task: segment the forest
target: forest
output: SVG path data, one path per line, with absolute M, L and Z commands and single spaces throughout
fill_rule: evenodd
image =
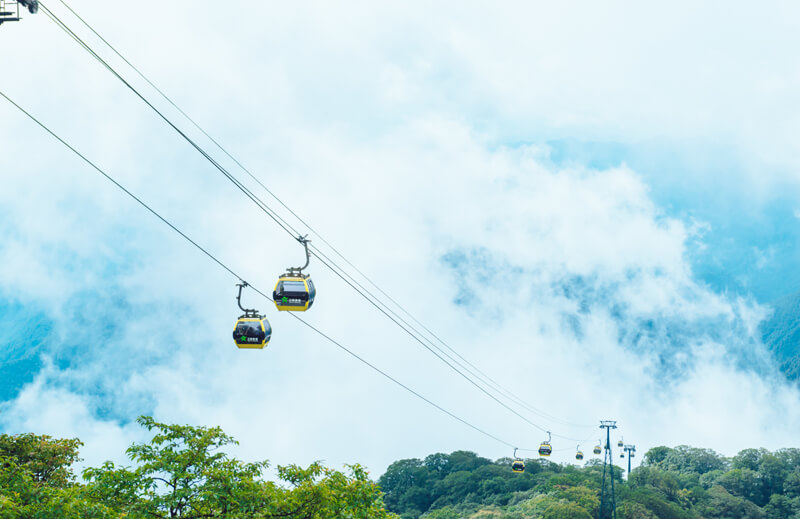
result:
M 423 459 L 407 459 L 394 462 L 378 480 L 387 509 L 406 519 L 494 518 L 499 519 L 535 518 L 554 519 L 585 519 L 598 517 L 603 461 L 590 459 L 582 466 L 560 465 L 539 459 L 527 460 L 524 474 L 510 471 L 511 458 L 492 461 L 465 450 L 448 454 L 433 454 Z M 783 449 L 773 452 L 762 449 L 746 449 L 729 459 L 708 449 L 680 446 L 674 448 L 656 447 L 647 452 L 640 467 L 633 469 L 627 480 L 619 466 L 614 471 L 618 519 L 692 519 L 696 518 L 757 519 L 800 518 L 800 449 Z
M 304 468 L 296 465 L 275 467 L 278 481 L 264 479 L 268 461 L 244 462 L 228 456 L 223 450 L 237 442 L 217 427 L 163 424 L 142 416 L 137 422 L 153 434 L 149 442 L 131 445 L 126 453 L 132 466 L 117 466 L 111 462 L 75 473 L 81 442 L 77 439 L 59 439 L 32 433 L 0 436 L 0 519 L 57 518 L 346 518 L 452 519 L 459 518 L 514 518 L 573 519 L 598 517 L 603 463 L 593 458 L 581 466 L 556 464 L 542 459 L 526 460 L 525 473 L 512 473 L 509 457 L 493 461 L 468 451 L 432 454 L 422 459 L 397 460 L 374 482 L 362 465 L 349 465 L 341 472 L 316 463 Z M 729 459 L 709 449 L 680 446 L 651 448 L 627 478 L 621 468 L 614 467 L 617 515 L 620 519 L 765 518 L 800 518 L 800 449 L 745 449 Z

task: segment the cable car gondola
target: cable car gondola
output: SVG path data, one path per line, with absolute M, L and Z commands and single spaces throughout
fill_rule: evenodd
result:
M 580 445 L 578 445 L 576 449 L 576 453 L 575 458 L 579 461 L 584 459 L 584 456 L 581 450 L 580 449 Z
M 271 337 L 272 330 L 270 324 L 263 315 L 258 314 L 257 309 L 246 309 L 241 306 L 241 296 L 242 288 L 249 285 L 244 281 L 236 286 L 240 288 L 236 299 L 239 307 L 244 313 L 237 320 L 233 333 L 233 338 L 237 347 L 243 349 L 262 349 L 267 346 Z
M 524 472 L 525 468 L 524 461 L 516 456 L 517 447 L 514 450 L 514 459 L 511 465 L 512 471 L 517 473 Z
M 279 277 L 273 292 L 273 299 L 278 310 L 281 311 L 306 311 L 312 306 L 316 294 L 316 290 L 310 276 L 302 273 L 303 269 L 307 268 L 310 262 L 310 258 L 307 245 L 309 241 L 303 236 L 296 238 L 304 246 L 306 254 L 306 262 L 304 266 L 295 268 L 291 267 L 287 269 L 287 272 Z
M 593 450 L 593 454 L 596 455 L 600 455 L 602 451 L 601 444 L 601 442 L 598 442 L 598 444 L 594 446 Z
M 539 455 L 545 457 L 549 457 L 552 452 L 552 448 L 550 444 L 551 436 L 550 432 L 547 431 L 548 436 L 548 440 L 541 443 L 538 451 Z
M 618 447 L 621 448 L 625 445 L 624 444 L 623 439 L 620 439 L 617 444 Z

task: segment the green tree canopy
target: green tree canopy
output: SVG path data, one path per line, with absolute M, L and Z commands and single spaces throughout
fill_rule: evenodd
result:
M 385 511 L 380 490 L 360 465 L 348 466 L 344 473 L 314 463 L 307 468 L 292 465 L 276 468 L 281 485 L 262 479 L 261 474 L 268 462 L 244 463 L 227 455 L 223 449 L 237 442 L 217 427 L 199 427 L 162 424 L 149 417 L 140 417 L 137 422 L 155 434 L 149 442 L 133 445 L 126 451 L 134 467 L 117 467 L 111 462 L 84 471 L 85 485 L 77 481 L 70 467 L 78 459 L 78 439 L 60 440 L 29 434 L 0 436 L 0 519 L 150 519 L 162 517 L 192 519 L 223 517 L 227 519 L 302 518 L 384 519 L 396 516 Z
M 237 442 L 218 427 L 212 428 L 163 424 L 148 417 L 139 417 L 138 422 L 147 429 L 156 432 L 150 442 L 131 446 L 127 452 L 135 467 L 117 467 L 109 461 L 100 468 L 88 469 L 84 472 L 90 494 L 100 501 L 113 504 L 114 508 L 131 517 L 199 519 L 212 517 L 239 518 L 321 518 L 325 517 L 360 518 L 382 518 L 392 516 L 384 509 L 380 491 L 369 479 L 365 470 L 356 464 L 348 468 L 349 475 L 326 468 L 316 462 L 306 469 L 296 466 L 278 467 L 278 478 L 291 486 L 286 488 L 261 479 L 261 473 L 269 465 L 266 461 L 247 463 L 229 457 L 222 449 Z

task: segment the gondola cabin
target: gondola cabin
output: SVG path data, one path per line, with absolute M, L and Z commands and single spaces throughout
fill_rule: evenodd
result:
M 237 321 L 233 333 L 233 338 L 238 348 L 245 349 L 262 349 L 267 346 L 271 337 L 272 330 L 268 320 L 252 317 L 240 317 Z
M 552 452 L 552 448 L 549 442 L 543 442 L 540 446 L 538 450 L 539 455 L 545 457 L 549 457 Z
M 582 451 L 577 451 L 575 456 L 576 460 L 580 460 L 579 461 L 584 459 L 584 455 L 583 455 Z
M 619 440 L 617 444 L 618 447 L 621 448 L 625 445 L 624 444 L 622 440 Z
M 518 473 L 524 472 L 525 468 L 525 465 L 522 459 L 515 459 L 512 463 L 511 467 L 513 472 L 517 472 Z
M 594 455 L 598 455 L 601 454 L 602 450 L 600 445 L 598 443 L 593 449 L 593 453 Z
M 316 291 L 313 283 L 309 276 L 300 274 L 302 275 L 296 276 L 284 275 L 280 276 L 276 284 L 273 294 L 273 299 L 278 310 L 281 311 L 306 311 L 311 307 L 315 299 Z

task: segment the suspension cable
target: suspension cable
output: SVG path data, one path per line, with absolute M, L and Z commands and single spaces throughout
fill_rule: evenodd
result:
M 409 318 L 442 345 L 470 367 L 461 366 L 474 376 L 491 386 L 522 407 L 535 414 L 547 420 L 564 425 L 579 428 L 593 428 L 594 424 L 577 424 L 561 419 L 531 405 L 499 383 L 464 357 L 421 322 L 402 305 L 395 300 L 329 242 L 312 226 L 285 203 L 216 139 L 210 134 L 140 70 L 99 33 L 64 0 L 58 0 L 61 4 L 135 72 L 190 123 L 207 138 L 224 154 L 233 162 L 286 210 L 316 236 L 350 267 L 354 270 Z
M 244 278 L 229 267 L 225 263 L 195 241 L 150 206 L 139 197 L 134 194 L 57 134 L 0 90 L 0 95 L 16 108 L 49 134 L 70 150 L 87 164 L 149 212 L 187 241 L 215 263 L 244 284 Z M 316 333 L 385 378 L 447 415 L 478 432 L 512 449 L 514 445 L 482 429 L 441 406 L 398 380 L 346 347 L 341 343 L 292 312 L 291 316 Z M 269 301 L 274 302 L 271 297 L 253 285 L 248 283 L 254 291 Z
M 456 373 L 497 403 L 527 423 L 545 433 L 547 428 L 540 426 L 506 404 L 454 365 L 457 364 L 480 380 L 481 379 L 401 318 L 378 298 L 374 296 L 340 267 L 314 247 L 312 254 L 323 264 L 338 276 L 355 291 L 426 349 Z M 301 234 L 212 157 L 197 143 L 177 126 L 148 100 L 50 10 L 45 5 L 40 3 L 45 14 L 103 66 L 116 77 L 205 158 L 258 207 L 286 232 L 293 237 Z M 577 439 L 555 433 L 554 436 L 572 441 Z

